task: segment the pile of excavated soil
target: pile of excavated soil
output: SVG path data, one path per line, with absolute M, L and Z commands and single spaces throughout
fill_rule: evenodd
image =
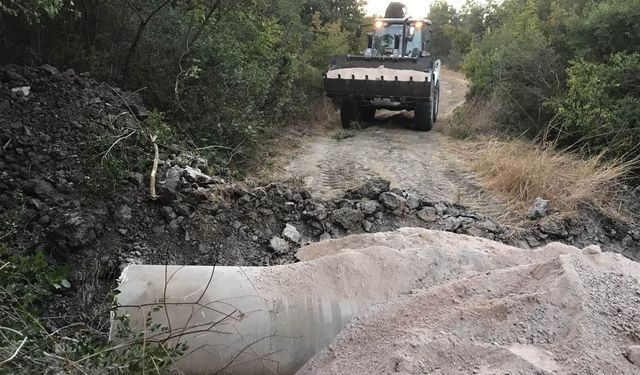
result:
M 380 252 L 382 247 L 404 253 L 417 251 L 420 259 L 431 256 L 433 261 L 423 277 L 413 290 L 375 306 L 355 319 L 341 332 L 333 343 L 306 364 L 299 374 L 570 374 L 640 374 L 640 264 L 627 259 L 618 254 L 600 253 L 593 247 L 582 250 L 559 244 L 550 244 L 538 250 L 527 252 L 488 241 L 468 241 L 465 237 L 448 234 L 437 235 L 415 229 L 406 229 L 395 233 L 357 236 L 316 244 L 302 250 L 301 257 L 307 259 L 357 252 Z

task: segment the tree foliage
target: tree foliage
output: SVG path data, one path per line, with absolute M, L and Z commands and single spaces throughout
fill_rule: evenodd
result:
M 640 129 L 637 124 L 638 90 L 638 53 L 640 49 L 640 2 L 633 0 L 505 0 L 501 5 L 493 7 L 488 18 L 488 25 L 480 38 L 476 38 L 464 60 L 463 69 L 471 80 L 471 93 L 499 97 L 503 103 L 501 117 L 504 124 L 520 133 L 525 130 L 533 137 L 542 133 L 558 138 L 564 145 L 574 145 L 596 152 L 606 151 L 616 155 L 637 156 L 637 145 Z
M 4 22 L 0 22 L 0 50 L 9 52 L 0 56 L 0 63 L 39 64 L 47 63 L 62 68 L 72 67 L 77 70 L 88 71 L 97 78 L 116 82 L 125 88 L 142 90 L 148 105 L 165 113 L 167 120 L 191 148 L 214 146 L 211 158 L 222 170 L 247 158 L 259 143 L 260 135 L 269 130 L 274 123 L 281 123 L 305 112 L 308 100 L 321 95 L 320 79 L 331 55 L 350 52 L 354 44 L 353 32 L 363 19 L 361 0 L 304 1 L 278 0 L 267 2 L 255 0 L 76 0 L 69 2 L 58 0 L 30 0 L 26 2 L 39 16 L 36 23 L 28 13 L 16 11 L 17 0 L 1 0 L 0 16 Z

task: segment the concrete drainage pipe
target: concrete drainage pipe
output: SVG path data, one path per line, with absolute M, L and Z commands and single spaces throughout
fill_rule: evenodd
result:
M 328 345 L 354 316 L 375 302 L 383 301 L 417 287 L 433 285 L 439 281 L 474 271 L 478 272 L 526 263 L 537 257 L 547 257 L 537 251 L 524 252 L 490 241 L 441 232 L 407 228 L 395 232 L 352 236 L 339 240 L 310 245 L 299 253 L 303 263 L 269 267 L 228 267 L 132 265 L 125 269 L 121 278 L 118 315 L 128 314 L 133 330 L 143 332 L 147 317 L 167 331 L 144 332 L 148 339 L 171 336 L 170 342 L 184 342 L 188 345 L 187 353 L 177 361 L 177 368 L 187 374 L 247 374 L 251 373 L 274 374 L 291 374 L 298 370 L 315 354 Z M 112 337 L 117 328 L 115 320 L 112 324 Z

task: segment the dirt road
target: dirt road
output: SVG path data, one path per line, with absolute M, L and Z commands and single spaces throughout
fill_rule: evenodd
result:
M 347 189 L 355 187 L 372 178 L 381 177 L 391 181 L 392 187 L 410 190 L 426 198 L 467 204 L 472 207 L 478 208 L 475 202 L 479 189 L 469 175 L 443 146 L 446 137 L 437 132 L 438 122 L 432 132 L 419 132 L 412 129 L 413 114 L 409 112 L 378 111 L 375 120 L 365 129 L 313 137 L 301 149 L 284 167 L 277 177 L 282 180 L 299 179 L 315 195 L 325 198 L 331 198 L 339 196 Z M 440 112 L 440 121 L 451 115 L 454 109 L 463 103 L 468 84 L 460 74 L 449 71 L 443 71 L 441 87 Z

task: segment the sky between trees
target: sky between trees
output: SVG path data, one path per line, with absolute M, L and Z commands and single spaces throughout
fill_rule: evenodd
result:
M 430 5 L 436 0 L 400 0 L 407 6 L 409 13 L 412 17 L 424 17 L 427 15 Z M 385 10 L 390 1 L 391 0 L 368 0 L 365 9 L 367 15 L 384 15 Z M 448 0 L 448 3 L 459 9 L 461 8 L 465 1 L 466 0 Z

